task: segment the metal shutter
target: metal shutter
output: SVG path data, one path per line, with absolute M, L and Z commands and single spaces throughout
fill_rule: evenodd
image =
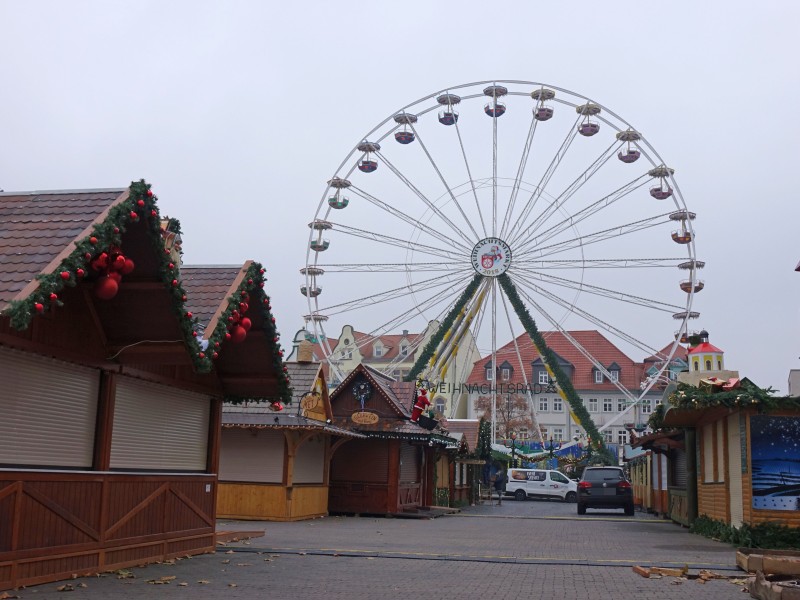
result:
M 324 459 L 324 441 L 322 436 L 314 436 L 301 445 L 297 450 L 295 457 L 294 464 L 293 483 L 323 483 Z
M 681 449 L 676 449 L 673 454 L 673 472 L 672 470 L 673 479 L 670 483 L 671 486 L 685 489 L 687 485 L 687 460 L 686 451 Z
M 284 434 L 280 431 L 265 429 L 224 428 L 221 437 L 221 451 L 219 465 L 219 481 L 242 482 L 279 483 L 283 482 L 283 471 L 285 448 Z
M 420 482 L 419 472 L 420 462 L 419 456 L 420 452 L 420 447 L 411 445 L 404 441 L 401 446 L 401 454 L 400 477 L 400 482 Z
M 93 452 L 100 371 L 4 348 L 0 348 L 0 465 L 19 466 L 92 468 Z
M 143 469 L 185 471 L 205 471 L 206 467 L 210 404 L 210 397 L 121 376 L 117 381 L 110 463 L 112 469 Z
M 713 439 L 713 424 L 707 424 L 702 427 L 702 443 L 703 479 L 704 482 L 714 482 L 713 467 L 713 458 L 714 454 Z

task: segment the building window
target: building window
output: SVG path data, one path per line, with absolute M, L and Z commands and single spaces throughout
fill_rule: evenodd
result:
M 548 428 L 543 426 L 540 428 L 541 435 L 543 440 L 546 440 L 548 437 Z
M 603 402 L 603 412 L 612 412 L 613 410 L 613 401 L 610 399 L 604 399 Z
M 644 414 L 651 414 L 652 412 L 652 405 L 651 400 L 647 399 L 648 400 L 642 400 L 641 403 L 641 413 Z
M 408 346 L 406 345 L 401 345 L 400 350 L 400 356 L 406 357 L 407 355 L 408 357 Z
M 668 378 L 671 380 L 676 380 L 677 378 L 677 372 L 675 371 L 669 370 L 668 373 Z
M 527 428 L 523 427 L 519 429 L 519 435 L 520 439 L 525 440 L 529 438 L 529 432 Z
M 594 398 L 590 398 L 588 402 L 589 402 L 588 408 L 589 412 L 598 412 L 598 400 Z
M 605 443 L 609 443 L 607 444 L 613 443 L 613 435 L 612 431 L 608 430 L 606 430 L 602 432 L 602 433 Z
M 445 411 L 445 399 L 442 397 L 437 397 L 435 401 L 435 411 L 443 415 Z
M 501 371 L 501 377 L 503 381 L 508 381 L 510 378 L 510 369 L 508 368 L 502 368 Z
M 594 382 L 597 384 L 603 383 L 603 375 L 601 371 L 595 369 L 594 374 Z
M 542 385 L 546 385 L 550 383 L 550 379 L 548 373 L 545 371 L 540 371 L 538 374 L 538 383 Z
M 548 410 L 548 399 L 546 398 L 540 398 L 539 401 L 539 412 L 547 412 Z
M 625 445 L 627 442 L 628 434 L 626 430 L 624 429 L 619 429 L 617 433 L 617 442 L 622 445 Z
M 562 399 L 560 398 L 554 398 L 553 405 L 553 411 L 556 412 L 562 412 L 563 410 L 563 406 Z
M 721 360 L 718 360 L 718 370 L 722 370 L 722 364 Z
M 707 371 L 711 371 L 712 369 L 712 361 L 710 360 L 706 360 L 705 363 L 705 368 Z
M 555 441 L 563 441 L 564 437 L 563 428 L 561 428 L 555 427 L 557 428 L 553 428 L 553 432 L 552 439 Z
M 617 403 L 617 412 L 621 412 L 625 410 L 626 406 L 626 401 L 624 400 L 618 400 Z
M 486 380 L 488 381 L 492 381 L 493 379 L 493 369 L 490 367 L 486 369 Z
M 609 372 L 610 376 L 610 380 L 613 382 L 618 382 L 619 380 L 619 371 L 615 370 Z
M 374 356 L 377 357 L 381 357 L 382 355 L 382 347 L 380 346 L 375 346 L 374 351 Z

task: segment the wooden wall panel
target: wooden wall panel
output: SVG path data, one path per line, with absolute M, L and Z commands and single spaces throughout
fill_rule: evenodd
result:
M 707 516 L 713 519 L 726 521 L 728 508 L 727 495 L 726 487 L 724 483 L 714 483 L 708 484 L 698 481 L 698 514 Z
M 30 585 L 127 566 L 162 560 L 173 551 L 176 556 L 214 551 L 213 491 L 217 482 L 213 475 L 152 475 L 49 472 L 7 472 L 0 473 L 0 522 L 14 524 L 11 528 L 0 527 L 0 590 L 25 585 Z
M 329 493 L 328 486 L 320 485 L 306 485 L 299 487 L 294 487 L 292 491 L 291 507 L 290 514 L 291 520 L 297 520 L 323 516 L 328 514 L 328 497 Z
M 221 518 L 280 520 L 285 520 L 287 516 L 286 507 L 287 503 L 286 488 L 280 484 L 236 483 L 228 483 L 224 482 L 219 484 L 219 489 L 217 497 L 217 515 Z

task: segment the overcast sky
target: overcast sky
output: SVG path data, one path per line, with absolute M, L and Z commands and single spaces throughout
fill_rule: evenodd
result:
M 39 2 L 0 0 L 0 188 L 8 191 L 119 187 L 142 177 L 153 184 L 163 213 L 181 219 L 187 264 L 233 264 L 250 258 L 264 262 L 280 331 L 287 341 L 300 326 L 307 309 L 299 292 L 309 229 L 328 180 L 361 137 L 395 110 L 433 92 L 467 82 L 498 79 L 535 81 L 572 90 L 607 106 L 639 130 L 675 171 L 686 205 L 697 214 L 697 258 L 707 262 L 700 276 L 707 283 L 693 305 L 702 315 L 691 327 L 708 329 L 712 342 L 726 351 L 726 364 L 759 384 L 785 390 L 789 368 L 800 368 L 799 305 L 798 187 L 800 70 L 797 65 L 800 4 L 793 2 L 694 1 L 605 3 L 589 2 L 297 2 Z M 657 346 L 667 342 L 675 324 L 664 322 L 641 334 Z

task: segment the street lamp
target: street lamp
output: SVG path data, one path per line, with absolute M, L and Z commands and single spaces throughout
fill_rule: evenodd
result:
M 511 432 L 510 435 L 511 443 L 510 447 L 511 447 L 512 468 L 517 466 L 516 461 L 516 451 L 517 447 L 515 442 L 517 436 L 515 432 Z M 520 449 L 523 446 L 519 446 Z

